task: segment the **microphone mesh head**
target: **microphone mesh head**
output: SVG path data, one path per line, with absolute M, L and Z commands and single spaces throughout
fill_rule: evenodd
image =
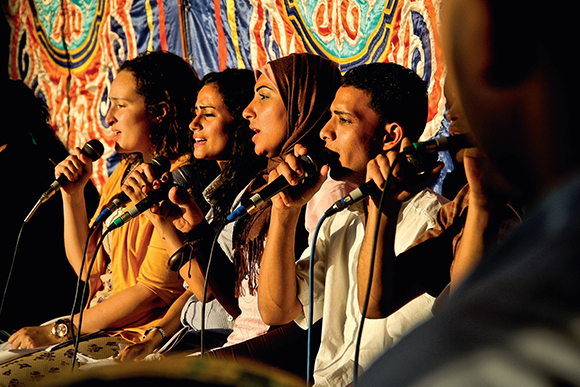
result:
M 174 184 L 180 187 L 187 188 L 194 186 L 198 179 L 198 174 L 195 166 L 191 164 L 187 164 L 180 167 L 175 170 L 172 174 Z
M 95 161 L 101 157 L 104 151 L 104 148 L 102 144 L 99 140 L 94 139 L 89 141 L 84 145 L 84 146 L 81 151 L 84 155 L 88 157 L 93 161 Z
M 149 163 L 153 169 L 153 172 L 156 178 L 160 178 L 162 174 L 170 170 L 171 166 L 171 162 L 170 161 L 167 157 L 163 156 L 157 156 L 155 157 L 149 161 Z

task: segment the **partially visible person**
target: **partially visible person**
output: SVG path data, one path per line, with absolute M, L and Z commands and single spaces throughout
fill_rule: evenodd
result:
M 375 268 L 368 312 L 369 317 L 382 318 L 391 314 L 416 297 L 426 292 L 437 297 L 436 311 L 443 306 L 450 293 L 456 289 L 477 265 L 484 252 L 490 249 L 509 234 L 521 221 L 523 214 L 516 193 L 489 164 L 486 156 L 473 145 L 465 149 L 452 149 L 452 154 L 465 176 L 467 182 L 451 202 L 444 204 L 438 212 L 436 225 L 427 231 L 402 253 L 398 254 L 392 245 L 395 238 L 394 226 L 397 221 L 397 208 L 402 206 L 409 192 L 403 192 L 407 189 L 409 177 L 395 171 L 398 182 L 390 187 L 390 191 L 398 193 L 386 196 L 385 208 L 380 227 L 385 230 L 376 243 Z M 445 89 L 449 108 L 448 115 L 451 122 L 449 130 L 451 135 L 468 135 L 472 143 L 471 132 L 459 101 L 454 98 L 453 83 L 449 79 Z M 394 160 L 378 157 L 369 167 L 369 177 L 382 185 Z M 372 244 L 372 240 L 366 240 L 368 248 L 362 249 L 359 267 L 361 277 L 367 278 Z M 359 300 L 367 293 L 366 280 L 359 290 Z M 369 215 L 374 220 L 377 216 L 376 206 Z M 418 271 L 417 266 L 424 269 Z
M 360 202 L 326 219 L 320 230 L 319 238 L 315 241 L 315 257 L 311 257 L 311 248 L 306 249 L 298 262 L 295 262 L 293 234 L 288 231 L 298 220 L 301 206 L 319 189 L 328 172 L 328 167 L 324 167 L 316 181 L 299 189 L 280 194 L 273 202 L 269 232 L 261 268 L 258 291 L 260 312 L 265 321 L 271 324 L 283 324 L 294 321 L 305 330 L 309 324 L 309 308 L 314 307 L 312 323 L 322 320 L 322 337 L 314 368 L 314 385 L 327 386 L 343 386 L 353 382 L 356 337 L 361 323 L 361 316 L 357 294 L 357 268 L 359 252 L 366 232 L 368 202 Z M 328 150 L 339 155 L 338 162 L 330 165 L 330 177 L 359 186 L 365 183 L 366 164 L 379 154 L 386 154 L 399 148 L 406 137 L 416 142 L 425 128 L 427 113 L 427 89 L 423 80 L 413 71 L 392 63 L 374 63 L 353 68 L 345 74 L 330 108 L 332 117 L 319 133 Z M 359 367 L 364 370 L 384 349 L 389 348 L 398 337 L 430 316 L 433 297 L 425 296 L 397 314 L 381 320 L 366 320 L 361 346 Z M 397 244 L 400 251 L 435 223 L 435 213 L 446 200 L 429 190 L 425 190 L 409 200 L 400 212 L 397 230 Z M 310 148 L 300 145 L 270 176 L 271 180 L 281 174 L 294 184 L 303 171 L 295 156 L 310 153 Z M 309 265 L 314 264 L 313 293 L 313 306 L 309 299 Z M 434 179 L 441 167 L 429 175 Z
M 219 165 L 221 173 L 204 191 L 204 197 L 211 207 L 204 217 L 216 232 L 223 228 L 219 238 L 220 247 L 225 251 L 231 251 L 233 229 L 234 223 L 226 224 L 226 217 L 239 202 L 238 193 L 244 190 L 257 173 L 265 167 L 267 159 L 256 154 L 251 139 L 253 133 L 248 126 L 248 121 L 243 118 L 242 113 L 253 97 L 255 80 L 253 72 L 249 70 L 227 69 L 218 73 L 209 73 L 202 78 L 194 112 L 195 115 L 189 126 L 193 139 L 193 156 L 197 159 L 210 160 Z M 191 334 L 181 338 L 176 350 L 199 349 L 200 339 L 201 304 L 194 292 L 201 298 L 203 281 L 202 273 L 196 266 L 192 267 L 188 266 L 182 273 L 186 286 L 192 285 L 171 308 L 163 319 L 150 331 L 142 342 L 125 348 L 119 355 L 121 361 L 141 360 L 185 326 Z M 231 332 L 230 316 L 217 300 L 213 299 L 206 307 L 206 331 L 204 337 L 206 348 L 222 346 Z M 189 245 L 184 245 L 183 235 L 174 228 L 170 217 L 165 217 L 160 213 L 146 212 L 148 216 L 162 237 L 168 251 L 177 257 L 189 260 Z M 134 201 L 142 200 L 144 193 L 141 187 L 153 183 L 145 177 L 153 173 L 145 163 L 127 181 L 125 191 Z M 232 313 L 236 318 L 239 313 L 234 308 Z
M 454 79 L 465 114 L 481 149 L 493 165 L 521 196 L 527 209 L 523 222 L 495 248 L 487 252 L 472 272 L 451 296 L 445 308 L 431 320 L 410 333 L 395 347 L 381 357 L 361 379 L 360 386 L 447 386 L 580 385 L 580 374 L 577 366 L 580 356 L 578 322 L 580 317 L 579 256 L 578 230 L 580 187 L 580 165 L 575 147 L 578 139 L 576 107 L 578 79 L 562 70 L 562 51 L 574 43 L 573 25 L 556 23 L 535 39 L 522 41 L 517 34 L 534 19 L 555 20 L 562 12 L 562 7 L 529 8 L 518 18 L 512 18 L 524 5 L 522 1 L 447 0 L 443 14 L 442 39 L 450 77 Z
M 56 135 L 50 121 L 50 113 L 44 101 L 20 80 L 5 80 L 2 87 L 4 94 L 8 96 L 1 105 L 4 119 L 0 131 L 0 179 L 5 183 L 5 189 L 0 190 L 0 202 L 6 207 L 0 221 L 3 234 L 0 246 L 0 298 L 0 329 L 12 333 L 23 326 L 39 324 L 57 315 L 69 314 L 75 295 L 76 276 L 64 258 L 65 254 L 62 238 L 62 201 L 55 198 L 43 204 L 24 226 L 23 223 L 43 192 L 49 188 L 54 179 L 54 166 L 70 154 Z M 90 181 L 85 188 L 87 211 L 95 211 L 100 195 Z M 50 292 L 32 292 L 32 284 L 43 283 L 48 277 L 58 285 L 58 296 Z M 0 335 L 0 341 L 4 341 L 9 337 Z M 23 303 L 34 307 L 22 308 Z M 32 264 L 35 269 L 29 271 Z
M 150 221 L 144 216 L 138 216 L 106 235 L 100 250 L 95 250 L 107 226 L 123 209 L 112 215 L 104 224 L 97 226 L 88 240 L 87 254 L 83 254 L 85 242 L 89 236 L 90 226 L 85 208 L 84 188 L 92 174 L 92 161 L 77 149 L 55 168 L 55 176 L 65 175 L 70 182 L 61 188 L 64 211 L 64 233 L 67 258 L 77 274 L 84 281 L 87 275 L 90 260 L 95 256 L 95 265 L 88 278 L 90 290 L 89 301 L 83 315 L 82 326 L 79 326 L 79 313 L 72 320 L 60 319 L 54 323 L 38 327 L 26 327 L 13 334 L 8 341 L 14 349 L 27 349 L 63 342 L 79 329 L 81 334 L 109 330 L 101 337 L 81 343 L 81 352 L 93 349 L 98 339 L 102 350 L 91 355 L 107 357 L 117 352 L 119 344 L 139 341 L 147 328 L 161 318 L 173 301 L 183 293 L 182 281 L 167 266 L 168 257 L 163 244 Z M 124 62 L 112 84 L 109 93 L 111 105 L 105 118 L 113 135 L 116 150 L 126 156 L 105 184 L 96 215 L 114 198 L 122 192 L 121 187 L 126 176 L 143 161 L 147 162 L 155 156 L 166 156 L 170 161 L 173 169 L 189 161 L 191 149 L 190 135 L 187 126 L 191 118 L 192 99 L 196 94 L 199 81 L 193 70 L 181 57 L 165 52 L 152 52 Z M 36 373 L 44 374 L 53 365 L 29 355 L 3 367 L 2 378 L 23 383 L 36 381 Z M 50 354 L 59 359 L 59 365 L 51 373 L 63 372 L 63 368 L 70 368 L 71 359 L 66 356 L 69 346 Z M 129 201 L 126 208 L 135 205 Z M 86 264 L 81 272 L 83 258 Z

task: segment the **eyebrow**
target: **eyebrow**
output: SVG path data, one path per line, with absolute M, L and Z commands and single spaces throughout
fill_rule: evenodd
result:
M 215 107 L 213 106 L 207 105 L 203 105 L 205 106 L 195 106 L 195 109 L 203 110 L 204 109 L 215 109 Z
M 127 98 L 121 97 L 109 96 L 109 98 L 108 99 L 112 101 L 124 101 L 131 102 L 132 100 Z
M 268 85 L 262 85 L 258 87 L 255 91 L 257 92 L 261 90 L 262 88 L 266 88 L 268 90 L 272 90 L 272 88 L 267 86 Z
M 345 115 L 353 117 L 355 117 L 352 113 L 344 111 L 338 110 L 334 109 L 336 110 L 331 110 L 331 113 L 334 115 Z

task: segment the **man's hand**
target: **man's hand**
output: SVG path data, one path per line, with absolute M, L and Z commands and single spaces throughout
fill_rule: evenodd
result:
M 385 199 L 393 205 L 386 205 L 385 208 L 399 208 L 402 203 L 408 200 L 419 192 L 427 187 L 435 181 L 443 167 L 443 163 L 438 163 L 432 170 L 419 175 L 411 168 L 406 168 L 400 162 L 393 166 L 397 157 L 399 156 L 399 152 L 393 150 L 384 155 L 379 155 L 367 163 L 367 170 L 366 181 L 373 180 L 381 190 L 385 189 L 385 185 L 388 177 L 392 169 L 392 176 L 390 180 L 387 194 Z M 377 208 L 380 200 L 380 194 L 374 194 L 370 202 Z M 410 145 L 410 139 L 404 138 L 401 143 L 401 150 Z

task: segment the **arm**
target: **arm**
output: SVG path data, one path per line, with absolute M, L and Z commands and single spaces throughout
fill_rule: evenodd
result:
M 168 192 L 168 199 L 159 206 L 153 206 L 151 210 L 144 213 L 155 227 L 166 249 L 170 256 L 183 246 L 186 240 L 196 240 L 192 260 L 184 264 L 179 271 L 182 276 L 198 299 L 202 300 L 206 269 L 210 255 L 215 233 L 205 219 L 204 215 L 193 199 L 188 194 L 186 190 L 175 187 Z M 228 312 L 236 318 L 240 313 L 235 294 L 235 268 L 217 242 L 214 247 L 211 272 L 220 274 L 210 276 L 206 302 L 214 295 Z M 155 189 L 159 189 L 168 175 L 164 175 L 161 179 L 156 179 L 149 164 L 142 164 L 127 178 L 123 187 L 124 192 L 135 202 L 141 200 L 150 192 Z
M 301 208 L 318 190 L 324 181 L 328 172 L 328 167 L 322 167 L 319 178 L 313 183 L 296 192 L 293 197 L 287 192 L 280 193 L 277 197 L 273 198 L 268 236 L 260 268 L 258 292 L 258 304 L 261 316 L 265 323 L 271 325 L 281 325 L 290 322 L 302 312 L 302 305 L 297 297 L 296 271 L 294 250 L 295 238 L 295 232 Z M 288 155 L 285 161 L 279 165 L 277 169 L 270 174 L 270 181 L 283 174 L 292 185 L 296 185 L 296 176 L 300 176 L 303 172 L 294 155 Z M 306 148 L 298 146 L 295 151 L 297 155 L 306 154 Z
M 138 320 L 146 315 L 156 308 L 166 306 L 165 302 L 159 299 L 150 289 L 138 283 L 120 292 L 91 308 L 84 311 L 81 334 L 91 333 L 102 329 L 123 327 Z M 12 335 L 8 340 L 11 344 L 13 349 L 20 348 L 24 349 L 37 347 L 54 344 L 60 341 L 51 335 L 52 324 L 44 326 L 26 327 L 21 329 Z M 73 325 L 78 328 L 79 317 L 79 313 L 73 317 Z
M 412 176 L 405 176 L 398 164 L 393 171 L 394 179 L 387 188 L 383 188 L 389 173 L 397 155 L 396 151 L 391 151 L 384 155 L 380 155 L 370 161 L 367 167 L 367 180 L 374 180 L 378 187 L 390 190 L 386 194 L 382 212 L 378 218 L 379 212 L 380 194 L 372 196 L 367 203 L 367 222 L 365 226 L 365 237 L 360 251 L 357 277 L 359 305 L 362 311 L 367 293 L 374 241 L 375 230 L 378 226 L 375 257 L 367 314 L 366 318 L 384 318 L 425 290 L 416 288 L 416 283 L 412 281 L 402 281 L 402 278 L 412 275 L 409 273 L 403 273 L 398 270 L 394 249 L 395 237 L 398 218 L 402 203 L 409 199 L 427 186 L 436 178 L 443 165 L 438 165 L 430 172 L 419 178 Z M 406 138 L 400 146 L 405 147 L 408 142 Z
M 74 154 L 69 156 L 55 167 L 55 176 L 57 177 L 63 174 L 69 179 L 70 183 L 61 188 L 63 203 L 64 225 L 64 237 L 65 249 L 68 260 L 77 275 L 81 275 L 80 270 L 85 242 L 89 233 L 88 218 L 86 211 L 86 207 L 84 193 L 84 188 L 88 181 L 92 173 L 92 160 L 82 154 L 79 148 L 75 148 Z M 91 256 L 94 249 L 94 243 L 88 246 L 87 256 Z M 82 273 L 83 279 L 87 273 Z
M 484 252 L 485 246 L 484 236 L 490 221 L 490 205 L 483 181 L 482 157 L 478 154 L 476 149 L 469 149 L 464 154 L 464 163 L 466 175 L 470 189 L 469 194 L 467 215 L 463 232 L 453 263 L 453 269 L 451 273 L 450 292 L 454 292 L 457 288 L 473 270 L 480 260 Z
M 120 361 L 139 361 L 152 352 L 161 345 L 163 341 L 163 337 L 158 330 L 151 330 L 142 342 L 126 347 L 120 352 L 119 357 Z M 163 318 L 157 325 L 159 327 L 164 331 L 167 337 L 170 337 L 177 333 L 182 326 L 180 318 L 182 309 L 193 293 L 186 291 L 173 303 Z

